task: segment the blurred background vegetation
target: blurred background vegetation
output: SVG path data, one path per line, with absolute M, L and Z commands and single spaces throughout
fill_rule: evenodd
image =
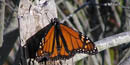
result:
M 122 32 L 129 31 L 130 29 L 130 1 L 128 0 L 55 0 L 57 6 L 58 16 L 61 21 L 71 14 L 77 9 L 78 9 L 77 13 L 74 13 L 72 17 L 70 17 L 67 21 L 63 22 L 66 23 L 71 27 L 83 33 L 89 37 L 94 41 L 98 41 L 99 40 Z M 17 16 L 18 16 L 17 12 L 18 14 L 19 1 L 21 0 L 0 0 L 0 8 L 2 10 L 1 5 L 3 5 L 5 6 L 4 11 L 4 21 L 2 24 L 3 32 L 3 44 L 1 48 L 0 46 L 0 65 L 12 65 L 18 62 L 17 57 L 19 57 L 20 54 L 19 49 L 20 51 L 19 46 L 20 48 L 19 42 L 18 35 L 19 37 L 18 21 Z M 122 62 L 125 61 L 126 61 L 126 59 L 130 57 L 130 52 L 129 47 L 130 49 L 130 44 L 124 44 L 119 46 L 107 49 L 99 53 L 95 56 L 88 57 L 79 61 L 74 64 L 79 65 L 123 65 Z M 91 4 L 87 5 L 83 8 L 80 8 L 80 7 L 90 1 L 94 4 Z M 101 4 L 110 3 L 112 2 L 113 4 L 109 6 L 105 6 Z M 99 5 L 95 5 L 94 3 L 98 4 Z M 0 12 L 1 13 L 3 13 L 3 11 L 0 11 Z M 6 4 L 1 4 L 4 2 Z M 0 29 L 2 30 L 1 27 Z M 0 16 L 1 18 L 1 14 Z

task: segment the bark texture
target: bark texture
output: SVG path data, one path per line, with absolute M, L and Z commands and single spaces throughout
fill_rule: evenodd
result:
M 21 0 L 20 2 L 18 14 L 19 16 L 20 31 L 21 45 L 23 46 L 28 38 L 35 34 L 35 33 L 44 27 L 49 23 L 51 18 L 57 17 L 56 5 L 55 4 L 54 0 L 39 0 L 41 1 L 37 0 L 35 1 L 25 0 Z

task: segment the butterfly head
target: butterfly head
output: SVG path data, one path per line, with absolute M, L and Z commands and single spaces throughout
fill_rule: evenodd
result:
M 51 20 L 51 24 L 52 23 L 55 25 L 59 24 L 59 20 L 56 18 L 52 18 Z

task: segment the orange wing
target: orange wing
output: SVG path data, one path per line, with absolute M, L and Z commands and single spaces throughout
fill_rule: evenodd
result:
M 67 46 L 68 51 L 69 49 L 69 53 L 73 54 L 74 53 L 82 53 L 95 54 L 97 53 L 97 49 L 92 41 L 86 36 L 84 36 L 80 33 L 75 31 L 69 27 L 66 26 L 62 24 L 60 26 L 63 36 L 65 39 Z
M 69 27 L 66 26 L 62 24 L 59 24 L 61 35 L 60 33 L 58 37 L 59 39 L 60 49 L 58 52 L 57 47 L 57 45 L 58 41 L 57 43 L 55 36 L 56 38 L 55 33 L 55 26 L 53 25 L 47 34 L 42 41 L 42 43 L 41 43 L 39 48 L 37 52 L 38 59 L 39 58 L 43 59 L 41 58 L 45 57 L 52 60 L 63 59 L 68 59 L 73 56 L 76 54 L 74 53 L 82 53 L 95 54 L 97 53 L 97 49 L 91 40 L 87 38 L 89 37 L 85 36 L 84 36 L 80 33 L 75 31 Z
M 54 27 L 53 25 L 47 34 L 44 38 L 43 40 L 42 38 L 42 43 L 40 43 L 39 50 L 38 48 L 37 55 L 39 58 L 46 55 L 47 56 L 48 56 L 52 53 L 52 49 L 54 41 L 53 42 L 54 38 Z

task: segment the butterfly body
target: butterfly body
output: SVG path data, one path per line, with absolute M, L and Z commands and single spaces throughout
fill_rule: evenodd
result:
M 42 39 L 41 44 L 40 42 L 38 49 L 37 47 L 36 55 L 35 57 L 37 61 L 41 61 L 43 58 L 47 58 L 49 60 L 55 60 L 64 59 L 68 59 L 72 57 L 77 53 L 86 53 L 92 55 L 97 53 L 98 52 L 97 49 L 92 41 L 86 36 L 85 36 L 81 33 L 74 30 L 66 25 L 65 25 L 61 23 L 58 22 L 60 21 L 56 18 L 52 19 L 50 24 L 45 27 L 45 29 Z

